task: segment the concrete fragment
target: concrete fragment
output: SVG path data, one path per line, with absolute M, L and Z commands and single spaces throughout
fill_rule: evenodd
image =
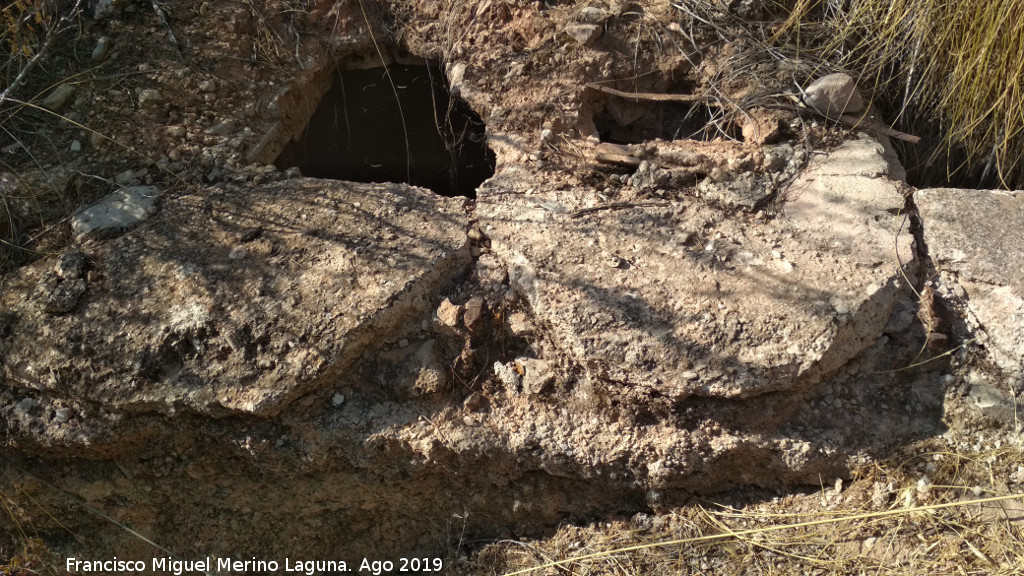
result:
M 832 372 L 880 337 L 896 300 L 904 272 L 913 273 L 909 231 L 901 230 L 903 198 L 892 181 L 880 176 L 886 166 L 874 139 L 848 141 L 834 154 L 815 163 L 794 186 L 801 194 L 786 205 L 787 218 L 770 225 L 735 220 L 714 203 L 597 212 L 580 219 L 546 210 L 544 193 L 514 195 L 501 188 L 504 179 L 497 175 L 479 192 L 478 207 L 480 223 L 492 241 L 492 252 L 509 271 L 510 284 L 529 305 L 561 352 L 598 381 L 615 381 L 633 388 L 650 389 L 675 400 L 692 396 L 741 397 L 814 383 Z M 749 266 L 750 262 L 776 262 L 771 251 L 785 253 L 788 275 L 774 266 Z M 608 267 L 609 255 L 628 262 L 630 266 Z M 894 240 L 900 243 L 902 262 L 893 255 Z
M 517 358 L 515 362 L 515 367 L 522 372 L 522 384 L 524 393 L 532 395 L 538 395 L 543 394 L 546 390 L 554 381 L 555 375 L 548 361 L 532 358 Z
M 103 236 L 129 229 L 157 212 L 156 201 L 161 193 L 157 188 L 150 186 L 134 186 L 121 189 L 107 196 L 97 203 L 78 212 L 71 218 L 71 226 L 77 240 L 81 241 L 90 236 Z
M 66 280 L 81 277 L 83 272 L 86 261 L 85 254 L 80 250 L 74 248 L 70 248 L 61 253 L 54 265 L 54 271 L 61 279 Z
M 37 288 L 38 299 L 44 311 L 50 314 L 61 314 L 71 311 L 77 304 L 79 299 L 86 292 L 86 283 L 80 278 L 73 278 L 61 280 L 54 274 L 46 274 L 40 282 Z
M 918 190 L 914 197 L 921 219 L 929 254 L 944 283 L 955 293 L 963 294 L 964 305 L 979 325 L 977 335 L 999 369 L 1018 387 L 1024 385 L 1024 302 L 1024 211 L 1024 192 L 1011 192 L 947 189 Z
M 446 297 L 439 306 L 436 312 L 437 318 L 441 325 L 450 329 L 455 329 L 459 324 L 459 318 L 462 311 L 462 306 L 454 304 Z
M 520 386 L 521 382 L 521 377 L 512 366 L 501 362 L 495 362 L 493 367 L 497 380 L 506 386 L 506 388 L 514 390 Z
M 466 218 L 461 199 L 445 199 L 424 190 L 396 184 L 356 184 L 308 179 L 297 179 L 256 187 L 216 188 L 178 198 L 148 222 L 125 235 L 94 247 L 94 257 L 102 264 L 104 281 L 90 286 L 90 304 L 60 316 L 49 316 L 27 303 L 24 277 L 33 267 L 9 276 L 0 287 L 0 308 L 16 312 L 19 328 L 4 335 L 4 374 L 10 387 L 52 391 L 64 398 L 123 410 L 195 410 L 220 414 L 232 411 L 273 415 L 305 392 L 335 385 L 339 374 L 370 346 L 385 339 L 399 327 L 429 314 L 429 295 L 470 264 Z M 249 256 L 242 260 L 230 260 L 241 230 L 263 229 L 259 237 L 245 244 Z M 52 334 L 75 334 L 75 347 Z

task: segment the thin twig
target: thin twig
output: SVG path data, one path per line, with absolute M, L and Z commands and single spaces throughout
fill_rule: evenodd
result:
M 15 79 L 0 95 L 0 107 L 6 103 L 10 96 L 21 84 L 27 75 L 49 49 L 57 35 L 56 29 L 48 31 L 44 44 L 22 69 L 20 70 L 18 75 Z
M 892 129 L 878 121 L 868 118 L 864 118 L 852 115 L 842 115 L 837 119 L 851 128 L 866 130 L 891 137 L 911 143 L 916 144 L 922 141 L 920 137 Z
M 647 93 L 635 92 L 627 92 L 618 90 L 610 87 L 597 84 L 587 84 L 585 88 L 628 99 L 636 100 L 666 102 L 701 102 L 715 106 L 720 106 L 717 98 L 705 95 L 683 94 Z
M 648 201 L 646 202 L 617 202 L 591 207 L 581 209 L 571 213 L 571 217 L 577 218 L 600 211 L 607 210 L 616 210 L 640 207 L 663 207 L 672 205 L 668 202 L 662 201 Z

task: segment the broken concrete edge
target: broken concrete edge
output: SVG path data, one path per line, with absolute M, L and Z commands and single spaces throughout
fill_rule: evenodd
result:
M 896 303 L 919 267 L 904 220 L 905 198 L 900 184 L 890 180 L 881 145 L 869 136 L 859 136 L 809 164 L 794 182 L 803 195 L 789 201 L 773 224 L 735 222 L 745 209 L 702 193 L 659 203 L 653 208 L 640 203 L 629 209 L 596 213 L 584 222 L 571 216 L 566 206 L 581 199 L 531 189 L 518 193 L 515 182 L 527 166 L 506 165 L 480 192 L 477 214 L 492 235 L 492 250 L 509 271 L 510 285 L 529 306 L 545 335 L 572 363 L 594 379 L 652 390 L 681 402 L 689 397 L 745 398 L 785 389 L 804 390 L 828 377 L 882 336 Z M 707 217 L 724 235 L 721 260 L 702 264 L 680 235 Z M 735 351 L 729 335 L 713 327 L 736 313 L 749 331 L 765 336 Z M 635 257 L 641 266 L 622 266 L 621 256 L 612 270 L 602 266 L 600 254 L 627 253 L 629 245 L 642 247 Z M 693 298 L 704 292 L 684 285 L 713 272 L 716 296 L 700 304 Z M 784 272 L 772 272 L 773 243 L 794 262 Z M 735 238 L 758 267 L 737 261 L 728 238 Z M 771 330 L 784 326 L 793 332 L 785 343 L 772 342 Z M 703 309 L 712 316 L 711 325 L 695 319 Z M 698 342 L 715 341 L 715 347 L 702 349 Z M 655 322 L 646 328 L 634 326 L 638 322 Z M 622 296 L 633 293 L 634 307 Z
M 361 357 L 374 346 L 402 332 L 404 324 L 413 319 L 430 316 L 434 308 L 434 302 L 444 286 L 464 274 L 473 261 L 468 237 L 463 245 L 449 255 L 425 275 L 410 281 L 389 300 L 385 307 L 369 318 L 355 330 L 348 332 L 344 338 L 343 352 L 322 373 L 307 381 L 299 381 L 295 387 L 279 394 L 269 396 L 253 404 L 244 406 L 224 406 L 231 410 L 268 418 L 276 417 L 299 398 L 335 388 L 341 376 Z
M 57 277 L 64 266 L 46 259 L 5 279 L 6 303 L 26 314 L 23 326 L 0 336 L 11 340 L 3 366 L 3 379 L 12 388 L 49 393 L 60 389 L 68 401 L 125 412 L 199 412 L 215 416 L 237 413 L 276 414 L 296 398 L 327 385 L 378 340 L 399 329 L 412 315 L 427 316 L 443 286 L 461 276 L 473 258 L 466 230 L 470 222 L 456 200 L 441 199 L 429 191 L 406 186 L 337 183 L 305 178 L 257 189 L 213 190 L 181 198 L 149 223 L 120 238 L 92 244 L 103 264 L 88 309 L 56 317 L 43 313 L 35 288 L 40 278 Z M 298 346 L 295 353 L 310 355 L 308 369 L 272 368 L 258 386 L 244 383 L 245 363 L 232 336 L 240 327 L 232 315 L 242 310 L 236 297 L 249 281 L 262 282 L 260 270 L 270 273 L 281 270 L 317 274 L 325 283 L 308 286 L 306 310 L 292 320 L 313 323 L 295 333 L 274 321 L 267 325 L 282 338 L 313 339 Z M 195 307 L 203 334 L 198 357 L 175 356 L 179 367 L 169 374 L 150 376 L 122 364 L 166 353 L 167 339 L 179 334 L 166 307 Z M 269 260 L 270 252 L 249 264 L 237 229 L 261 230 L 270 221 L 272 242 L 289 249 L 308 250 L 310 240 L 316 252 L 299 260 Z M 398 267 L 380 275 L 387 287 L 370 282 L 368 296 L 346 296 L 362 272 L 347 262 L 373 270 L 380 263 L 367 248 L 396 256 Z M 65 341 L 37 342 L 32 339 L 62 328 L 78 335 L 79 347 L 108 357 L 95 365 L 73 353 Z M 103 336 L 103 318 L 112 320 L 125 312 L 125 297 L 130 299 L 133 320 L 121 326 L 132 335 L 131 344 Z M 283 312 L 271 292 L 241 329 Z M 350 314 L 346 321 L 317 320 L 321 297 Z M 349 243 L 320 237 L 316 231 L 325 227 L 355 241 L 356 252 L 350 252 Z M 233 215 L 211 226 L 206 211 L 210 205 Z M 143 303 L 135 302 L 153 284 L 164 287 Z M 226 315 L 217 320 L 209 312 L 225 305 Z M 202 235 L 189 235 L 182 230 L 201 225 Z M 318 250 L 335 259 L 319 265 Z M 394 235 L 395 227 L 409 227 L 410 235 Z M 252 209 L 245 206 L 256 198 L 264 198 Z M 159 331 L 171 321 L 172 333 Z M 286 226 L 293 221 L 306 223 L 296 228 Z M 332 262 L 339 262 L 337 283 Z M 287 281 L 288 291 L 300 286 Z
M 935 188 L 918 190 L 913 195 L 913 202 L 920 228 L 921 248 L 925 253 L 928 277 L 921 289 L 929 294 L 921 299 L 926 313 L 934 317 L 935 323 L 929 336 L 966 365 L 968 355 L 977 355 L 964 381 L 972 387 L 989 387 L 1007 398 L 1024 396 L 1024 333 L 1021 329 L 1024 313 L 1024 230 L 1020 223 L 1024 217 L 1024 191 L 1011 191 Z
M 386 66 L 392 63 L 422 65 L 422 59 L 404 57 L 401 53 L 381 52 L 371 45 L 349 54 L 343 58 L 318 60 L 316 66 L 304 70 L 286 86 L 280 89 L 268 106 L 268 113 L 277 119 L 244 153 L 245 162 L 250 165 L 266 165 L 274 163 L 288 144 L 299 139 L 306 128 L 318 105 L 333 83 L 338 70 L 356 70 Z M 453 83 L 452 94 L 458 96 Z M 453 77 L 461 85 L 461 75 L 457 78 Z M 465 63 L 461 68 L 461 73 L 465 73 Z M 370 36 L 366 36 L 367 41 L 373 40 Z

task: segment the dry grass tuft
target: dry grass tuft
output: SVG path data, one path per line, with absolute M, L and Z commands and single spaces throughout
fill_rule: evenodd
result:
M 533 574 L 585 574 L 589 575 L 664 574 L 890 574 L 901 575 L 938 574 L 1018 574 L 1024 563 L 1024 493 L 1009 493 L 1004 480 L 1012 470 L 1024 470 L 1024 451 L 1019 444 L 969 453 L 961 451 L 932 451 L 923 445 L 913 457 L 865 466 L 845 489 L 841 483 L 812 494 L 794 494 L 736 508 L 711 502 L 684 507 L 660 516 L 637 515 L 633 519 L 583 528 L 565 527 L 548 540 L 534 542 L 506 541 L 488 546 L 462 574 L 502 574 L 506 576 Z
M 923 161 L 930 163 L 944 156 L 948 158 L 964 157 L 963 161 L 947 162 L 947 176 L 966 170 L 976 172 L 979 186 L 992 181 L 1005 188 L 1024 188 L 1024 0 L 992 0 L 983 2 L 930 0 L 852 0 L 843 4 L 824 0 L 790 0 L 790 17 L 776 29 L 773 40 L 797 43 L 807 55 L 828 60 L 832 65 L 858 73 L 864 84 L 875 84 L 876 99 L 887 100 L 910 132 L 922 131 L 924 121 L 937 120 L 944 148 Z

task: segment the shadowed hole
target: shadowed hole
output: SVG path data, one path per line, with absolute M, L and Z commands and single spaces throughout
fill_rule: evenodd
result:
M 445 75 L 438 66 L 392 64 L 384 67 L 339 72 L 299 138 L 287 145 L 274 163 L 280 169 L 297 166 L 305 176 L 363 182 L 403 182 L 428 188 L 442 195 L 475 198 L 477 187 L 494 173 L 495 156 L 486 145 L 484 123 L 463 100 L 450 95 Z

